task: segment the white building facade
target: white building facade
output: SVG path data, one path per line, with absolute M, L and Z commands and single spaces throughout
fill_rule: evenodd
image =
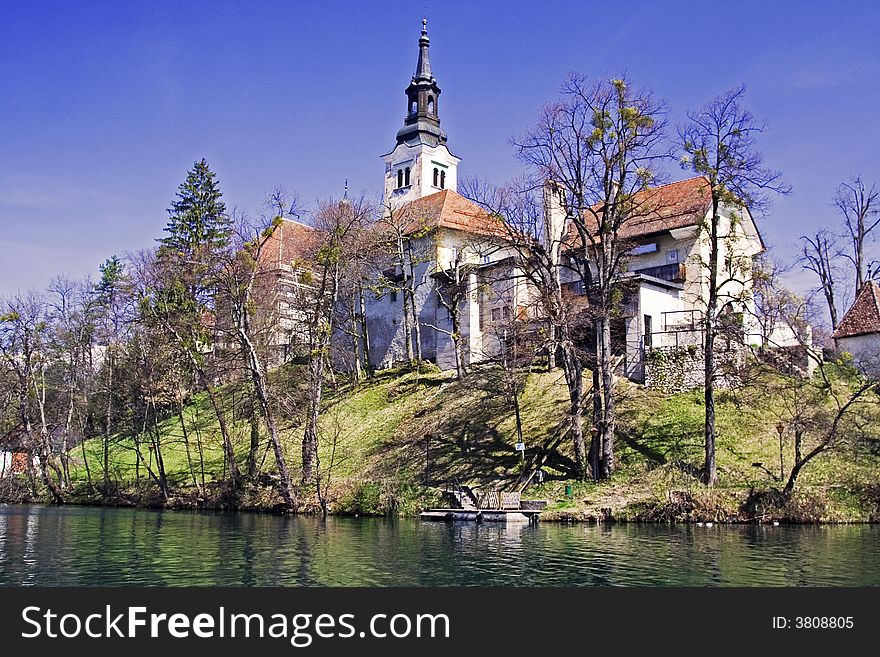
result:
M 450 312 L 439 300 L 446 271 L 460 266 L 461 285 L 467 287 L 459 311 L 459 328 L 468 364 L 492 358 L 499 350 L 498 328 L 512 318 L 537 318 L 527 312 L 534 297 L 521 276 L 503 274 L 516 258 L 501 232 L 494 229 L 481 208 L 456 193 L 459 158 L 451 153 L 439 117 L 440 89 L 430 67 L 428 31 L 423 24 L 416 70 L 406 91 L 407 109 L 403 127 L 398 131 L 394 148 L 384 156 L 384 212 L 418 238 L 410 239 L 408 248 L 418 252 L 410 272 L 395 272 L 411 282 L 413 312 L 418 319 L 418 332 L 411 321 L 404 321 L 407 295 L 390 288 L 369 301 L 367 312 L 371 344 L 371 362 L 377 366 L 393 366 L 421 348 L 421 356 L 449 370 L 455 363 Z M 698 177 L 643 191 L 654 209 L 628 222 L 622 237 L 632 245 L 624 278 L 630 285 L 615 332 L 622 373 L 635 381 L 644 381 L 646 354 L 649 350 L 702 344 L 701 324 L 708 299 L 709 240 L 703 228 L 711 212 L 711 195 L 707 179 Z M 753 259 L 765 249 L 753 219 L 746 208 L 723 207 L 720 232 L 718 311 L 739 324 L 744 340 L 759 332 L 749 320 L 755 313 L 749 274 Z M 550 184 L 545 190 L 545 217 L 548 247 L 557 250 L 561 279 L 571 295 L 585 293 L 566 259 L 573 257 L 572 227 Z

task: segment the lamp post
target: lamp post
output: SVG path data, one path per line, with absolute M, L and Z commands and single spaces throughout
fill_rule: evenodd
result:
M 780 466 L 780 482 L 784 479 L 783 445 L 783 434 L 785 430 L 785 424 L 780 420 L 775 426 L 777 432 L 779 437 L 779 444 Z

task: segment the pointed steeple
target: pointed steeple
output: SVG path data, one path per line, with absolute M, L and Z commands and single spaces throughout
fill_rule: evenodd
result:
M 423 19 L 421 33 L 418 40 L 419 52 L 415 71 L 405 91 L 407 99 L 407 111 L 403 127 L 396 133 L 396 144 L 390 152 L 382 156 L 385 165 L 383 206 L 389 209 L 446 190 L 456 191 L 457 181 L 457 167 L 461 160 L 449 151 L 447 137 L 440 125 L 438 102 L 441 91 L 432 71 L 429 56 L 430 41 L 427 29 L 427 21 Z
M 427 21 L 423 18 L 421 35 L 419 39 L 419 53 L 416 70 L 406 91 L 407 101 L 407 113 L 403 127 L 397 134 L 397 143 L 436 145 L 447 142 L 446 134 L 440 127 L 438 104 L 439 96 L 441 91 L 431 71 L 429 52 L 430 41 L 427 31 Z
M 429 81 L 433 79 L 431 72 L 429 56 L 429 50 L 430 40 L 427 33 L 427 20 L 423 18 L 422 23 L 423 25 L 420 39 L 419 40 L 419 56 L 415 74 L 413 78 L 413 83 L 420 80 Z

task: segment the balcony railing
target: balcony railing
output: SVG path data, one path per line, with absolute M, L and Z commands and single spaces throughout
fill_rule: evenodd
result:
M 669 264 L 651 267 L 633 270 L 633 273 L 652 277 L 669 282 L 684 283 L 686 279 L 686 267 L 684 263 L 671 263 Z

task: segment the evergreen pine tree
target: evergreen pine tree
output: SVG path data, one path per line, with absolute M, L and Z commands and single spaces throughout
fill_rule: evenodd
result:
M 113 303 L 123 276 L 123 265 L 118 256 L 114 255 L 98 267 L 102 277 L 96 286 L 96 290 L 98 297 L 98 301 L 101 306 L 108 306 Z
M 168 211 L 170 218 L 165 230 L 167 236 L 159 240 L 162 251 L 175 253 L 186 260 L 190 260 L 202 250 L 210 251 L 228 244 L 230 233 L 230 223 L 215 174 L 210 169 L 207 162 L 204 158 L 194 164 L 193 168 L 188 172 L 186 179 L 179 187 L 174 201 Z

